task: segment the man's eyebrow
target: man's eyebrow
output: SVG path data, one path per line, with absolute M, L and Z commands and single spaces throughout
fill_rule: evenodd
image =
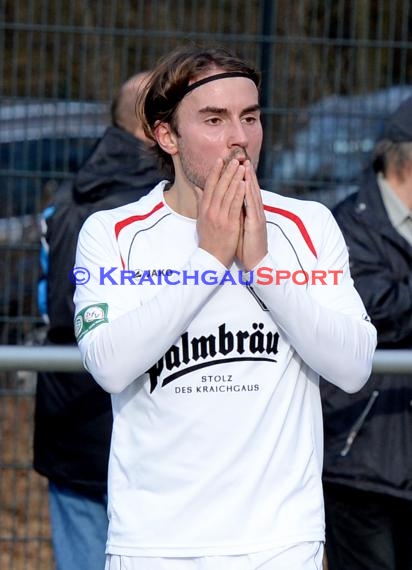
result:
M 206 107 L 200 109 L 198 113 L 205 114 L 211 113 L 223 115 L 224 114 L 228 114 L 228 110 L 227 108 L 223 108 L 210 106 L 206 106 Z M 260 105 L 259 104 L 255 104 L 248 107 L 242 110 L 241 114 L 245 114 L 260 111 L 261 109 Z
M 259 111 L 258 112 L 262 111 L 261 110 L 261 106 L 259 104 L 255 104 L 255 105 L 250 106 L 243 110 L 242 113 L 243 114 L 251 113 Z
M 216 114 L 225 114 L 228 112 L 226 108 L 222 108 L 210 106 L 206 106 L 206 107 L 200 109 L 198 113 L 205 114 L 211 113 Z

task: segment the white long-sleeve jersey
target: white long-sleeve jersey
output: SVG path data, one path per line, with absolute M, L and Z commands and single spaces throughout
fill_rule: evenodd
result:
M 134 556 L 195 556 L 240 554 L 325 538 L 321 481 L 323 437 L 318 381 L 319 374 L 349 392 L 360 389 L 369 376 L 377 336 L 349 274 L 346 244 L 330 212 L 318 203 L 295 200 L 262 191 L 268 230 L 268 255 L 250 275 L 244 275 L 234 263 L 229 273 L 216 258 L 198 247 L 196 221 L 175 213 L 164 203 L 164 181 L 138 202 L 90 216 L 79 235 L 76 267 L 88 269 L 91 280 L 75 289 L 76 332 L 84 363 L 99 384 L 112 395 L 114 421 L 109 467 L 109 529 L 107 553 Z M 249 279 L 250 286 L 238 283 Z

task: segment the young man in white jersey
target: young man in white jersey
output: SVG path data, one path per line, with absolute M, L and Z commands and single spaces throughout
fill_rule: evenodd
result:
M 324 521 L 321 479 L 322 463 L 322 425 L 318 383 L 319 375 L 350 392 L 360 389 L 369 377 L 377 337 L 350 277 L 345 243 L 329 211 L 319 204 L 290 199 L 260 190 L 255 173 L 262 141 L 257 71 L 222 48 L 202 49 L 187 46 L 167 55 L 154 70 L 140 107 L 145 129 L 170 171 L 170 180 L 158 184 L 148 196 L 131 205 L 91 216 L 81 230 L 75 265 L 89 271 L 89 282 L 77 286 L 75 327 L 84 364 L 101 386 L 112 394 L 114 420 L 109 469 L 109 527 L 106 570 L 161 570 L 320 570 L 322 562 Z

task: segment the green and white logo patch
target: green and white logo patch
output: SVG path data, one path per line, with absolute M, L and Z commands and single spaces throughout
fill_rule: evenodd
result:
M 75 316 L 74 323 L 74 330 L 77 341 L 80 341 L 85 335 L 87 333 L 101 324 L 108 322 L 108 303 L 99 303 L 97 304 L 88 306 L 83 309 Z

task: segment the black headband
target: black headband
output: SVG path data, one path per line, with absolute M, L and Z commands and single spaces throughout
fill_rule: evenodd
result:
M 252 77 L 249 73 L 243 72 L 234 71 L 232 72 L 226 72 L 213 75 L 207 77 L 193 83 L 189 85 L 184 89 L 182 93 L 181 98 L 182 99 L 190 92 L 196 88 L 209 82 L 215 80 L 233 77 L 244 77 L 250 79 L 254 81 Z

